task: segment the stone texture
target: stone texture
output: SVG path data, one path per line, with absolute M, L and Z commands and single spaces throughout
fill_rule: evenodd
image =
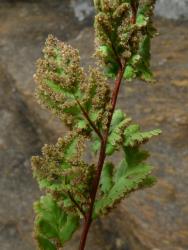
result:
M 188 44 L 187 23 L 174 22 L 155 20 L 161 35 L 155 39 L 153 45 L 153 57 L 152 64 L 156 76 L 157 84 L 152 86 L 139 82 L 122 86 L 118 106 L 131 115 L 136 122 L 141 123 L 144 129 L 158 127 L 163 128 L 163 135 L 159 138 L 154 140 L 147 146 L 152 152 L 151 163 L 155 165 L 155 174 L 158 178 L 158 183 L 154 188 L 136 193 L 124 201 L 113 213 L 94 223 L 90 233 L 86 249 L 95 250 L 188 250 L 188 239 L 188 196 L 186 190 L 188 182 L 187 170 L 188 156 L 188 119 L 187 115 L 188 111 L 187 97 L 188 93 Z M 0 31 L 1 35 L 0 48 L 1 60 L 0 65 L 0 111 L 1 115 L 0 124 L 0 195 L 1 199 L 0 212 L 0 248 L 4 250 L 16 249 L 23 250 L 35 250 L 32 238 L 32 227 L 33 220 L 32 203 L 39 195 L 38 187 L 32 177 L 29 162 L 31 155 L 38 154 L 43 143 L 54 142 L 64 130 L 59 122 L 36 104 L 33 94 L 34 90 L 34 84 L 32 79 L 35 61 L 40 55 L 42 45 L 48 33 L 53 33 L 63 40 L 67 40 L 81 51 L 82 61 L 85 66 L 91 61 L 90 57 L 93 49 L 93 30 L 90 26 L 91 20 L 83 4 L 79 9 L 86 19 L 79 18 L 77 1 L 52 1 L 48 0 L 34 1 L 0 1 Z M 65 249 L 70 250 L 77 249 L 78 241 L 80 232 L 77 232 L 73 240 Z
M 171 19 L 176 19 L 174 20 L 181 19 L 188 19 L 188 0 L 169 0 L 171 1 L 163 0 L 157 0 L 156 7 L 156 14 L 163 17 Z
M 23 102 L 22 98 L 16 89 L 15 83 L 6 70 L 0 65 L 0 74 L 1 78 L 0 82 L 1 86 L 0 91 L 0 129 L 1 133 L 0 138 L 0 195 L 1 199 L 0 212 L 0 248 L 4 250 L 8 250 L 13 248 L 13 246 L 17 249 L 32 249 L 32 245 L 31 224 L 33 220 L 32 203 L 39 193 L 37 185 L 31 177 L 32 176 L 30 166 L 30 156 L 37 153 L 42 144 L 42 139 L 39 135 L 35 126 L 37 123 L 32 123 L 27 105 Z
M 18 89 L 23 95 L 23 97 L 32 109 L 33 116 L 35 116 L 38 121 L 43 123 L 47 129 L 55 127 L 59 134 L 61 133 L 61 127 L 59 127 L 56 119 L 50 115 L 47 111 L 38 112 L 39 106 L 35 105 L 35 99 L 33 98 L 34 92 L 33 75 L 35 71 L 35 62 L 40 56 L 43 45 L 47 36 L 52 33 L 60 39 L 66 41 L 76 36 L 83 27 L 90 25 L 92 21 L 86 17 L 81 23 L 74 14 L 75 8 L 70 6 L 74 6 L 74 2 L 70 4 L 70 0 L 63 0 L 63 5 L 61 0 L 22 1 L 14 1 L 0 0 L 0 32 L 1 36 L 0 45 L 1 57 L 2 63 L 8 67 L 10 73 L 13 77 L 16 83 Z
M 157 0 L 156 3 L 156 15 L 162 17 L 169 19 L 180 20 L 187 20 L 188 18 L 188 0 L 169 0 L 171 1 L 163 0 Z M 71 0 L 72 5 L 75 13 L 75 15 L 80 21 L 84 20 L 84 17 L 89 16 L 93 11 L 92 5 L 92 1 L 84 0 Z

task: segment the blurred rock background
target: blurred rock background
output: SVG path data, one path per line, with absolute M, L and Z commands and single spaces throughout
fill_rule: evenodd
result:
M 160 16 L 177 20 L 180 19 L 188 19 L 188 0 L 169 0 L 171 1 L 163 0 L 157 0 L 156 7 L 156 14 Z
M 113 213 L 94 223 L 89 238 L 87 246 L 87 250 L 188 250 L 188 195 L 187 191 L 188 181 L 188 70 L 188 24 L 186 20 L 188 15 L 188 0 L 158 0 L 156 7 L 156 15 L 163 18 L 156 17 L 155 23 L 161 35 L 153 40 L 152 51 L 152 66 L 156 76 L 157 83 L 153 86 L 140 82 L 136 82 L 122 86 L 118 105 L 145 129 L 159 127 L 163 130 L 163 134 L 160 138 L 152 140 L 148 146 L 152 154 L 151 163 L 155 165 L 155 174 L 158 178 L 158 183 L 154 188 L 136 193 L 124 201 Z M 41 56 L 41 49 L 48 34 L 52 33 L 60 39 L 70 43 L 80 49 L 83 65 L 87 66 L 91 59 L 93 51 L 93 9 L 90 1 L 76 0 L 0 0 L 0 198 L 0 250 L 36 250 L 32 237 L 33 217 L 32 204 L 40 195 L 37 184 L 33 179 L 30 167 L 30 156 L 40 153 L 41 146 L 45 143 L 55 142 L 58 136 L 62 135 L 64 130 L 60 122 L 37 104 L 34 97 L 34 83 L 32 77 L 35 70 L 35 60 Z M 71 250 L 77 250 L 79 231 L 71 243 L 64 249 Z M 170 18 L 175 20 L 164 19 Z

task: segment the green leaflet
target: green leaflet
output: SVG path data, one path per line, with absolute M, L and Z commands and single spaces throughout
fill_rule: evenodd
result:
M 100 188 L 101 190 L 104 194 L 109 192 L 109 191 L 113 185 L 113 181 L 112 179 L 113 175 L 113 171 L 114 167 L 113 164 L 109 163 L 106 163 L 103 168 L 100 181 Z
M 36 235 L 36 239 L 38 243 L 38 245 L 40 250 L 57 250 L 56 246 L 49 240 L 47 238 L 40 235 L 38 235 L 37 237 Z
M 118 166 L 118 167 L 115 173 L 114 180 L 115 182 L 119 182 L 118 181 L 121 177 L 126 175 L 126 173 L 128 166 L 126 165 L 128 165 L 126 160 L 124 159 L 123 159 Z
M 139 64 L 137 73 L 140 77 L 143 80 L 148 81 L 152 81 L 153 79 L 153 75 L 150 69 L 150 56 L 151 58 L 150 51 L 150 39 L 151 41 L 150 35 L 145 35 L 141 41 L 140 42 L 139 49 L 139 53 L 142 59 Z
M 110 208 L 111 208 L 123 198 L 127 195 L 136 190 L 140 188 L 145 188 L 143 187 L 151 186 L 151 182 L 148 183 L 148 175 L 151 173 L 152 167 L 146 164 L 143 164 L 137 165 L 132 169 L 130 170 L 125 161 L 122 161 L 119 167 L 120 168 L 119 173 L 123 174 L 118 178 L 117 177 L 118 175 L 114 174 L 116 175 L 116 179 L 114 180 L 114 184 L 108 193 L 102 196 L 101 199 L 97 200 L 95 203 L 94 211 L 93 216 L 94 218 L 100 215 L 108 212 Z
M 148 151 L 142 150 L 141 151 L 139 146 L 129 147 L 131 146 L 125 146 L 124 145 L 123 150 L 125 154 L 126 161 L 125 163 L 123 159 L 123 170 L 126 162 L 127 166 L 127 168 L 131 169 L 145 161 L 149 156 L 149 155 Z M 121 163 L 116 173 L 116 175 L 122 176 L 121 175 L 121 170 L 122 172 Z M 120 170 L 120 175 L 119 173 Z
M 76 229 L 78 228 L 79 224 L 79 217 L 73 216 L 67 216 L 67 218 L 66 222 L 62 228 L 60 232 L 60 238 L 63 245 L 65 243 L 63 242 L 69 241 Z
M 147 25 L 148 21 L 149 18 L 142 14 L 138 14 L 136 20 L 136 25 L 139 27 L 143 27 Z
M 140 55 L 143 59 L 145 62 L 148 67 L 149 65 L 149 61 L 151 56 L 150 53 L 150 45 L 151 47 L 150 43 L 151 39 L 149 35 L 145 35 L 141 41 L 140 44 L 139 51 Z
M 56 145 L 60 147 L 61 149 L 61 146 L 63 151 L 64 157 L 64 158 L 68 160 L 68 159 L 73 158 L 78 154 L 78 152 L 77 147 L 80 142 L 81 138 L 82 137 L 75 134 L 71 139 L 71 136 L 69 141 L 65 144 L 63 143 L 62 145 L 61 141 L 59 144 Z
M 108 213 L 109 209 L 113 207 L 127 195 L 134 191 L 138 189 L 152 186 L 155 182 L 155 178 L 150 175 L 152 170 L 151 166 L 147 164 L 141 162 L 147 157 L 145 153 L 138 153 L 136 147 L 135 151 L 133 148 L 134 158 L 132 164 L 127 158 L 129 159 L 128 151 L 126 151 L 125 159 L 122 160 L 117 168 L 114 172 L 112 177 L 113 183 L 108 191 L 101 196 L 101 198 L 96 201 L 95 204 L 93 216 L 95 218 L 101 214 Z M 143 157 L 139 157 L 142 155 Z
M 110 48 L 110 47 L 106 45 L 103 45 L 99 47 L 99 52 L 102 53 L 105 58 L 106 58 L 107 62 L 112 62 L 110 61 L 115 62 L 115 60 L 113 60 L 114 54 L 112 48 Z
M 95 155 L 96 153 L 97 155 L 98 150 L 99 151 L 101 144 L 100 140 L 96 134 L 95 133 L 92 137 L 92 139 L 91 148 Z
M 45 179 L 38 179 L 38 182 L 40 189 L 41 189 L 45 190 L 44 189 L 52 191 L 60 191 L 64 189 L 64 184 L 62 184 L 63 180 L 63 177 L 61 182 L 61 179 L 57 182 L 51 180 Z
M 142 1 L 139 6 L 138 10 L 137 15 L 143 15 L 147 17 L 149 17 L 153 15 L 153 11 L 155 2 L 155 0 L 145 0 L 147 1 Z
M 114 79 L 117 73 L 118 69 L 118 64 L 113 62 L 109 62 L 104 68 L 104 72 L 107 77 Z
M 123 131 L 124 137 L 121 143 L 124 154 L 124 158 L 119 164 L 116 168 L 112 164 L 108 163 L 104 166 L 102 173 L 100 184 L 101 195 L 99 199 L 95 202 L 95 206 L 93 216 L 94 218 L 98 216 L 102 213 L 106 213 L 117 203 L 127 195 L 134 191 L 138 189 L 152 186 L 155 182 L 155 178 L 151 176 L 152 167 L 145 162 L 149 156 L 148 152 L 140 149 L 140 145 L 146 142 L 151 138 L 160 134 L 162 132 L 158 129 L 147 132 L 140 132 L 140 126 L 136 124 L 132 124 L 125 127 Z M 114 113 L 111 131 L 112 132 L 120 125 L 125 117 L 122 111 L 118 110 Z
M 137 125 L 130 125 L 127 129 L 126 128 L 124 132 L 125 140 L 124 145 L 127 146 L 133 146 L 141 144 L 148 141 L 148 140 L 154 136 L 159 136 L 157 135 L 161 134 L 161 130 L 160 129 L 156 129 L 151 131 L 146 132 L 142 132 L 140 131 L 140 127 Z
M 123 134 L 126 127 L 127 127 L 131 120 L 130 118 L 125 117 L 124 120 L 123 120 L 116 126 L 113 128 L 112 126 L 112 129 L 109 135 L 108 140 L 106 151 L 107 155 L 111 155 L 120 148 L 120 146 L 123 141 Z
M 94 4 L 95 8 L 99 11 L 101 10 L 101 0 L 94 0 Z
M 125 116 L 124 112 L 122 110 L 118 109 L 116 109 L 114 113 L 112 118 L 110 131 L 112 131 L 114 127 L 118 126 L 118 124 L 124 120 Z
M 35 236 L 38 242 L 39 248 L 42 250 L 55 250 L 59 248 L 56 245 L 63 247 L 65 242 L 69 240 L 78 227 L 79 225 L 79 217 L 72 215 L 66 214 L 58 205 L 49 194 L 45 196 L 41 197 L 40 201 L 36 202 L 34 206 L 35 211 L 36 215 L 35 226 Z
M 132 65 L 128 65 L 125 69 L 124 76 L 125 79 L 131 81 L 132 79 L 136 77 L 136 73 Z
M 123 140 L 124 135 L 124 131 L 125 129 L 129 124 L 131 120 L 130 118 L 126 117 L 126 116 L 120 109 L 116 109 L 113 115 L 109 133 L 108 141 L 106 149 L 106 153 L 107 155 L 111 155 L 120 148 L 120 146 Z M 100 141 L 98 137 L 94 136 L 93 139 L 93 141 L 92 148 L 95 153 L 99 150 L 100 146 Z
M 106 153 L 107 155 L 111 155 L 116 151 L 119 149 L 122 144 L 122 143 L 126 146 L 134 146 L 146 142 L 151 138 L 160 134 L 161 134 L 161 130 L 160 129 L 156 129 L 151 131 L 141 132 L 140 129 L 139 125 L 135 124 L 128 125 L 131 121 L 131 119 L 126 117 L 126 116 L 121 110 L 117 109 L 115 111 L 113 116 L 109 134 L 108 141 L 106 149 Z M 100 148 L 100 141 L 98 137 L 94 135 L 93 139 L 92 148 L 95 154 L 96 153 L 97 153 Z
M 127 67 L 125 68 L 124 77 L 125 79 L 130 81 L 137 77 L 141 79 L 149 82 L 153 80 L 153 75 L 150 69 L 150 36 L 148 35 L 144 35 L 140 41 L 139 47 L 138 54 L 134 54 L 129 60 Z
M 153 185 L 155 181 L 154 177 L 150 176 L 152 170 L 151 166 L 145 163 L 145 161 L 149 156 L 146 151 L 140 151 L 138 147 L 124 147 L 125 157 L 114 171 L 113 174 L 105 173 L 106 171 L 102 174 L 105 174 L 106 178 L 101 179 L 101 182 L 103 181 L 103 185 L 101 183 L 101 187 L 106 185 L 110 181 L 109 187 L 103 195 L 95 203 L 94 213 L 93 216 L 94 218 L 98 216 L 102 213 L 106 213 L 117 203 L 127 195 L 134 191 L 138 189 L 143 188 L 149 187 Z

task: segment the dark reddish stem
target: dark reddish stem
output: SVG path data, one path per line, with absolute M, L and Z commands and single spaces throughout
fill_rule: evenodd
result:
M 81 206 L 78 204 L 70 192 L 68 192 L 68 195 L 70 199 L 74 204 L 80 212 L 85 219 L 86 219 L 85 213 Z
M 102 134 L 101 134 L 99 129 L 98 129 L 90 118 L 88 114 L 77 99 L 76 100 L 76 101 L 80 108 L 85 118 L 89 123 L 90 125 L 94 130 L 101 140 L 103 139 Z
M 120 87 L 124 72 L 125 66 L 123 66 L 119 57 L 116 53 L 116 51 L 114 47 L 113 48 L 114 52 L 117 57 L 117 61 L 119 65 L 119 69 L 115 83 L 114 89 L 113 91 L 111 100 L 112 108 L 108 123 L 107 128 L 104 132 L 104 134 L 101 139 L 101 144 L 98 163 L 97 168 L 96 176 L 95 176 L 92 188 L 91 197 L 91 201 L 90 205 L 89 210 L 86 215 L 86 218 L 84 222 L 83 229 L 80 242 L 79 249 L 80 250 L 84 250 L 85 248 L 87 236 L 92 222 L 92 217 L 94 205 L 98 188 L 100 180 L 101 174 L 106 156 L 106 148 L 109 132 L 112 119 L 115 108 Z M 131 23 L 133 24 L 136 22 L 136 18 L 138 7 L 138 1 L 132 1 L 131 7 L 132 11 Z
M 132 12 L 131 23 L 134 24 L 136 23 L 136 19 L 139 3 L 138 5 L 138 1 L 132 1 L 131 6 Z
M 115 86 L 112 94 L 111 105 L 112 103 L 112 108 L 107 128 L 104 133 L 103 139 L 101 142 L 101 146 L 100 150 L 98 163 L 97 168 L 97 172 L 95 177 L 94 180 L 91 195 L 91 202 L 89 210 L 87 214 L 86 215 L 86 219 L 84 223 L 83 230 L 81 237 L 80 243 L 79 250 L 84 250 L 89 229 L 92 222 L 92 216 L 95 200 L 100 179 L 103 166 L 106 156 L 106 148 L 108 137 L 110 127 L 112 118 L 115 108 L 117 100 L 117 95 L 118 97 L 119 90 L 123 76 L 124 71 L 124 67 L 121 66 L 118 72 L 117 79 L 116 77 Z

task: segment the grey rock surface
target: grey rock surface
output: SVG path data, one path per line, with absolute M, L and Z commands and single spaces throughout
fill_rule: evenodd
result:
M 179 19 L 188 19 L 188 0 L 157 0 L 156 7 L 156 14 L 162 17 L 178 20 Z
M 0 74 L 1 78 L 0 83 L 0 145 L 0 195 L 1 199 L 0 206 L 0 249 L 5 250 L 9 250 L 15 247 L 15 249 L 23 249 L 32 250 L 32 244 L 31 225 L 33 218 L 33 213 L 31 204 L 38 195 L 39 194 L 37 186 L 33 179 L 31 177 L 32 175 L 30 165 L 30 156 L 37 153 L 43 143 L 35 127 L 36 123 L 32 123 L 29 110 L 16 88 L 15 82 L 9 74 L 7 70 L 0 65 Z
M 181 20 L 187 20 L 188 18 L 188 0 L 157 0 L 155 12 L 157 16 L 163 17 L 168 19 Z M 76 16 L 80 21 L 82 20 L 93 13 L 92 2 L 93 1 L 83 0 L 71 0 L 72 5 Z

